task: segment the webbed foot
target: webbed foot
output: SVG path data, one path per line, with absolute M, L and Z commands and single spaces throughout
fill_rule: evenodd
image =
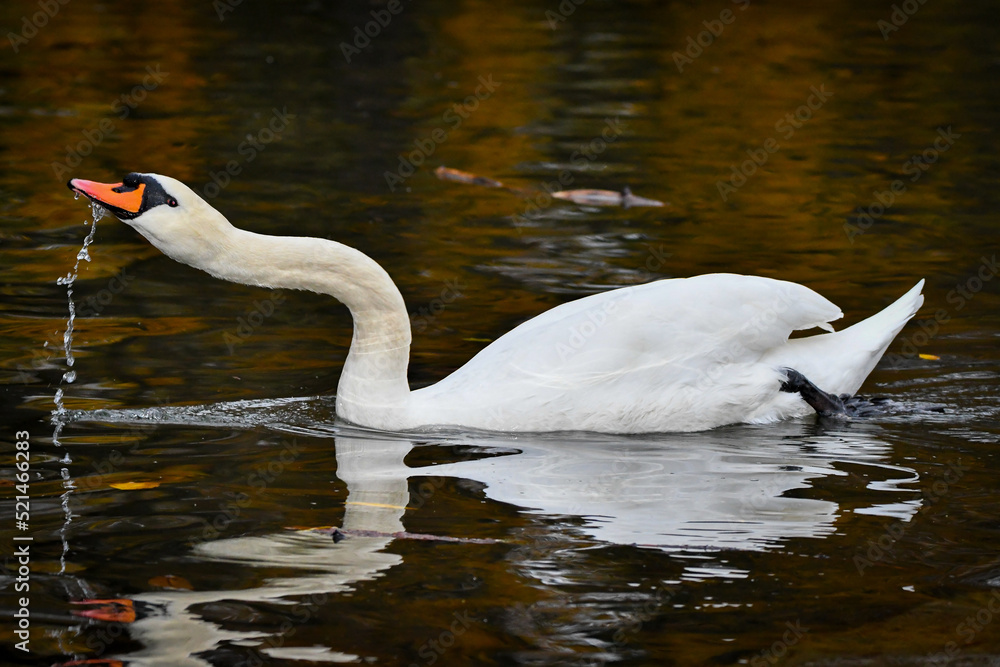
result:
M 846 417 L 850 414 L 844 401 L 851 399 L 849 395 L 838 396 L 825 392 L 820 389 L 799 372 L 790 368 L 781 369 L 786 375 L 786 379 L 781 385 L 780 390 L 789 393 L 799 393 L 804 400 L 822 417 Z

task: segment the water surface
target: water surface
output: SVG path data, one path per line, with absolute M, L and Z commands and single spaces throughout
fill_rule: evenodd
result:
M 31 536 L 30 654 L 5 645 L 3 661 L 44 665 L 81 660 L 116 660 L 133 665 L 383 664 L 626 665 L 752 664 L 889 665 L 989 664 L 1000 656 L 997 473 L 997 199 L 1000 54 L 993 6 L 984 2 L 927 2 L 892 31 L 893 4 L 518 2 L 405 3 L 358 54 L 343 46 L 389 5 L 306 3 L 94 3 L 76 0 L 6 51 L 0 71 L 0 372 L 4 451 L 5 628 L 19 605 L 13 569 L 14 536 Z M 226 284 L 163 257 L 127 226 L 104 217 L 74 286 L 74 365 L 66 363 L 67 291 L 55 281 L 73 268 L 90 213 L 64 186 L 72 176 L 110 182 L 133 170 L 166 173 L 192 185 L 239 226 L 261 232 L 334 238 L 369 253 L 389 270 L 407 301 L 415 331 L 410 380 L 418 387 L 442 378 L 508 329 L 554 304 L 614 287 L 715 271 L 767 275 L 806 283 L 845 309 L 845 326 L 887 305 L 924 277 L 926 302 L 864 387 L 893 401 L 886 414 L 867 421 L 722 428 L 708 433 L 627 437 L 465 433 L 379 434 L 334 422 L 332 395 L 352 332 L 347 310 L 323 296 Z M 671 206 L 622 210 L 552 202 L 545 188 L 625 188 Z M 31 434 L 30 529 L 16 529 L 14 444 L 20 430 Z M 524 192 L 468 186 L 433 177 L 440 164 L 497 179 Z M 17 0 L 0 6 L 0 25 L 22 34 L 40 5 Z M 137 616 L 115 618 L 96 599 L 128 599 Z M 332 526 L 348 535 L 338 543 L 320 529 Z M 67 413 L 51 419 L 57 390 Z

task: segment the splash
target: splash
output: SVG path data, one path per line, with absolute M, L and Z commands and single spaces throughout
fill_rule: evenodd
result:
M 77 375 L 73 367 L 75 360 L 72 353 L 72 343 L 76 313 L 73 297 L 73 285 L 78 275 L 81 261 L 91 262 L 88 246 L 94 241 L 97 223 L 107 211 L 96 202 L 92 202 L 92 221 L 90 229 L 84 239 L 81 250 L 77 254 L 73 269 L 65 276 L 58 279 L 57 284 L 66 286 L 69 312 L 66 329 L 63 336 L 63 345 L 66 357 L 67 371 L 63 374 L 62 382 L 68 384 L 74 382 Z M 64 514 L 64 520 L 60 533 L 62 545 L 59 574 L 66 574 L 66 558 L 69 551 L 68 530 L 73 521 L 73 515 L 70 505 L 70 499 L 76 485 L 70 474 L 68 466 L 72 461 L 67 450 L 60 462 L 64 464 L 60 472 L 63 482 L 64 491 L 59 498 Z M 54 399 L 55 407 L 52 412 L 54 427 L 52 440 L 55 447 L 62 447 L 59 439 L 66 422 L 65 416 L 67 412 L 63 402 L 64 392 L 62 387 L 57 387 Z
M 91 262 L 91 258 L 88 249 L 95 236 L 97 222 L 105 215 L 106 210 L 97 203 L 92 203 L 92 219 L 91 228 L 84 239 L 82 247 L 76 256 L 76 261 L 72 270 L 56 281 L 58 285 L 66 285 L 69 316 L 63 336 L 63 346 L 66 359 L 67 371 L 63 374 L 62 382 L 68 384 L 75 381 L 77 374 L 73 368 L 75 361 L 72 350 L 72 343 L 76 314 L 75 304 L 73 298 L 73 286 L 78 276 L 81 261 Z M 64 391 L 61 387 L 56 390 L 54 398 L 55 408 L 52 414 L 61 415 L 65 413 L 63 402 Z

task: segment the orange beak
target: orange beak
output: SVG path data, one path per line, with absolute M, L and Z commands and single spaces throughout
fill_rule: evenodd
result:
M 134 189 L 128 188 L 122 183 L 106 184 L 80 179 L 71 179 L 68 183 L 68 187 L 73 191 L 84 195 L 93 201 L 108 209 L 118 217 L 129 219 L 135 217 L 139 214 L 146 185 L 141 183 Z

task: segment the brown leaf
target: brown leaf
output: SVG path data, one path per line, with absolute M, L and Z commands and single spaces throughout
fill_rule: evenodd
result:
M 504 187 L 502 183 L 496 180 L 441 166 L 435 170 L 435 174 L 439 179 L 452 181 L 469 184 L 495 188 Z
M 98 605 L 97 608 L 79 611 L 73 610 L 71 614 L 108 622 L 133 623 L 136 619 L 136 614 L 132 600 L 126 599 L 110 599 L 104 600 L 94 599 L 92 600 L 72 601 L 71 604 L 81 604 Z

